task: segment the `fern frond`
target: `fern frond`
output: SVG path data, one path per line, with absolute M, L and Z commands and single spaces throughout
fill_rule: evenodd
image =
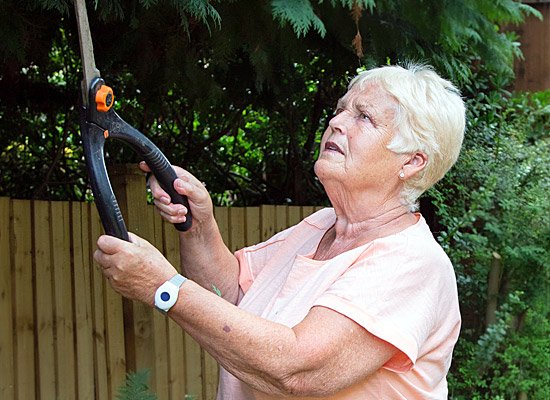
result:
M 156 396 L 150 393 L 148 384 L 149 374 L 149 370 L 140 370 L 142 371 L 132 372 L 127 374 L 127 380 L 124 386 L 120 387 L 116 396 L 116 400 L 156 400 Z

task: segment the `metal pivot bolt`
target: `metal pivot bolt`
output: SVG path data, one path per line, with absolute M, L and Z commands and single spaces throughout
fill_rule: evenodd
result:
M 114 103 L 114 96 L 113 91 L 110 87 L 106 85 L 102 85 L 97 92 L 95 98 L 96 105 L 96 109 L 100 112 L 106 112 L 110 110 Z

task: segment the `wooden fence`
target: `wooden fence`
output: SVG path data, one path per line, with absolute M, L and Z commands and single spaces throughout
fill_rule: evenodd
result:
M 161 399 L 214 399 L 216 390 L 218 367 L 215 361 L 172 321 L 146 306 L 123 299 L 108 286 L 92 261 L 96 238 L 101 234 L 101 225 L 94 205 L 85 203 L 32 201 L 0 198 L 0 400 L 54 399 L 69 400 L 114 399 L 128 372 L 149 369 L 151 390 Z M 160 219 L 153 207 L 146 204 L 144 193 L 144 176 L 133 168 L 124 167 L 111 174 L 111 179 L 129 230 L 149 240 L 175 265 L 179 264 L 178 236 L 173 227 Z M 258 242 L 297 222 L 314 211 L 314 207 L 262 206 L 246 208 L 215 208 L 215 214 L 225 241 L 231 249 Z

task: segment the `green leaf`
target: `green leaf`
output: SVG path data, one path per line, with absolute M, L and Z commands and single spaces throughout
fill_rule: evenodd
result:
M 282 26 L 286 22 L 290 23 L 294 31 L 298 37 L 305 36 L 312 27 L 321 37 L 324 37 L 326 33 L 326 29 L 322 21 L 315 13 L 311 5 L 310 1 L 306 0 L 301 1 L 285 0 L 271 0 L 272 10 L 274 18 L 279 20 Z

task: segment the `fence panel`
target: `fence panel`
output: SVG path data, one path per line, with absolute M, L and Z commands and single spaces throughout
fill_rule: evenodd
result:
M 219 368 L 215 360 L 175 323 L 147 306 L 125 301 L 108 285 L 93 260 L 96 240 L 103 232 L 95 206 L 83 203 L 31 201 L 0 198 L 0 371 L 0 399 L 5 400 L 50 399 L 114 399 L 119 387 L 124 384 L 126 372 L 149 368 L 151 389 L 160 400 L 202 399 L 207 400 L 215 398 Z M 233 250 L 256 243 L 297 222 L 314 211 L 315 207 L 273 206 L 243 208 L 214 208 L 224 242 Z M 171 224 L 165 223 L 151 206 L 137 200 L 136 187 L 143 184 L 142 177 L 120 178 L 124 187 L 123 200 L 133 202 L 133 207 L 121 204 L 126 213 L 129 231 L 137 231 L 154 245 L 179 269 L 179 236 Z
M 12 285 L 12 271 L 10 257 L 10 201 L 6 198 L 0 198 L 0 328 L 0 371 L 2 371 L 2 379 L 0 379 L 0 399 L 13 400 L 15 396 L 14 351 L 13 340 L 13 322 Z
M 55 360 L 54 349 L 54 334 L 52 268 L 50 220 L 50 206 L 48 202 L 36 200 L 33 204 L 34 214 L 34 226 L 43 226 L 45 229 L 33 229 L 34 237 L 35 283 L 36 302 L 35 306 L 36 314 L 38 364 L 39 394 L 39 399 L 48 399 L 56 390 L 56 383 L 55 368 L 50 367 L 52 360 Z
M 69 202 L 52 202 L 51 207 L 52 262 L 53 268 L 54 306 L 55 328 L 56 332 L 54 345 L 55 353 L 55 360 L 53 364 L 57 372 L 57 380 L 56 385 L 59 399 L 77 399 L 76 384 L 76 357 L 74 345 L 74 337 L 75 327 L 74 318 L 73 283 L 71 257 L 71 230 Z
M 15 318 L 14 325 L 14 349 L 15 384 L 16 399 L 32 399 L 36 398 L 35 354 L 34 341 L 35 322 L 34 317 L 34 303 L 32 270 L 33 264 L 31 211 L 31 202 L 20 200 L 13 200 L 12 204 L 11 235 L 13 241 L 11 242 L 13 258 L 13 301 Z

